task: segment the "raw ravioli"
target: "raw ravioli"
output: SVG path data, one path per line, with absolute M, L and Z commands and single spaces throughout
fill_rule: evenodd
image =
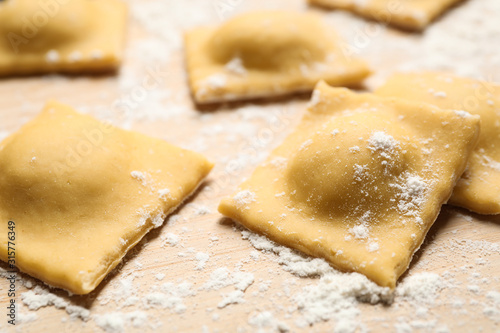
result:
M 161 226 L 166 216 L 182 203 L 198 186 L 212 168 L 212 164 L 199 154 L 176 147 L 158 139 L 151 138 L 141 134 L 116 128 L 76 112 L 70 107 L 54 102 L 49 102 L 41 114 L 18 131 L 0 143 L 0 220 L 5 227 L 0 234 L 0 259 L 7 261 L 7 223 L 12 220 L 15 224 L 16 240 L 16 264 L 19 269 L 53 286 L 66 289 L 75 294 L 85 294 L 91 292 L 145 234 L 153 228 Z
M 479 117 L 441 109 L 422 103 L 415 103 L 393 98 L 384 98 L 371 94 L 357 94 L 345 88 L 332 88 L 321 81 L 314 92 L 310 108 L 299 126 L 239 188 L 235 194 L 221 202 L 219 211 L 250 229 L 263 234 L 275 241 L 314 256 L 326 258 L 335 268 L 362 273 L 381 286 L 394 287 L 399 276 L 407 269 L 413 255 L 423 242 L 425 236 L 437 217 L 441 207 L 448 199 L 467 162 L 479 135 Z
M 54 1 L 12 0 L 0 1 L 0 70 L 0 76 L 41 74 L 54 72 L 67 73 L 87 73 L 106 72 L 116 70 L 120 65 L 125 34 L 127 7 L 121 0 L 74 0 L 62 2 Z
M 192 94 L 197 103 L 206 103 L 285 95 L 297 92 L 312 91 L 318 80 L 324 80 L 334 86 L 357 86 L 371 73 L 364 61 L 349 56 L 344 42 L 338 38 L 332 28 L 327 26 L 319 15 L 311 14 L 277 11 L 250 13 L 235 17 L 219 27 L 205 27 L 192 30 L 185 35 L 187 66 Z

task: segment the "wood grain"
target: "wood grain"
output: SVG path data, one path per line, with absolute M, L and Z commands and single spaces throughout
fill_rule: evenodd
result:
M 200 152 L 216 163 L 216 167 L 201 189 L 161 227 L 150 233 L 93 293 L 86 296 L 69 296 L 59 289 L 52 292 L 73 304 L 83 306 L 91 310 L 91 318 L 86 322 L 79 319 L 71 319 L 65 311 L 51 306 L 32 312 L 23 307 L 18 310 L 25 314 L 36 313 L 37 319 L 12 328 L 8 326 L 2 313 L 0 331 L 45 332 L 86 332 L 99 331 L 95 316 L 116 312 L 144 311 L 148 317 L 142 328 L 126 324 L 125 331 L 202 332 L 204 327 L 210 332 L 254 332 L 259 329 L 249 323 L 249 318 L 267 310 L 289 327 L 291 332 L 332 332 L 337 325 L 334 320 L 317 323 L 311 327 L 298 327 L 295 323 L 302 315 L 292 297 L 304 288 L 318 283 L 318 278 L 299 278 L 283 270 L 273 254 L 260 252 L 258 260 L 251 259 L 255 250 L 231 221 L 223 218 L 216 210 L 220 198 L 233 192 L 243 178 L 248 177 L 257 164 L 288 135 L 301 118 L 309 95 L 303 95 L 280 99 L 204 107 L 193 105 L 187 88 L 182 47 L 175 39 L 194 23 L 222 22 L 215 5 L 228 2 L 232 4 L 224 18 L 254 9 L 275 8 L 302 10 L 307 7 L 301 0 L 251 1 L 222 1 L 165 2 L 165 7 L 172 6 L 177 10 L 163 10 L 174 37 L 168 37 L 165 31 L 152 31 L 136 13 L 131 14 L 125 62 L 117 75 L 89 77 L 46 76 L 2 79 L 0 83 L 0 132 L 12 132 L 39 112 L 47 99 L 56 99 L 102 119 L 110 119 L 120 126 L 139 131 Z M 484 246 L 500 245 L 500 217 L 480 216 L 454 207 L 445 207 L 404 277 L 422 272 L 439 273 L 447 283 L 434 304 L 413 305 L 400 299 L 390 306 L 359 303 L 359 322 L 372 332 L 396 332 L 407 324 L 416 332 L 433 332 L 445 327 L 451 332 L 499 332 L 500 315 L 488 315 L 486 309 L 491 303 L 486 296 L 488 291 L 500 291 L 500 251 L 485 250 Z M 359 54 L 370 62 L 376 73 L 367 82 L 368 90 L 379 84 L 396 69 L 434 55 L 417 53 L 430 37 L 426 34 L 413 34 L 380 27 L 380 32 L 370 38 L 368 46 L 359 48 Z M 222 297 L 235 289 L 231 285 L 216 291 L 202 289 L 212 272 L 221 267 L 253 273 L 256 281 L 245 291 L 245 302 L 217 309 Z M 192 282 L 195 295 L 182 298 L 187 310 L 180 314 L 168 308 L 146 306 L 143 297 L 166 282 L 178 283 Z M 373 29 L 373 25 L 349 14 L 312 8 L 328 18 L 345 38 L 356 37 L 356 29 Z M 142 81 L 153 69 L 162 71 L 160 86 L 146 92 L 144 98 L 136 98 Z M 488 58 L 470 59 L 483 77 L 500 78 L 500 68 L 487 67 Z M 474 1 L 466 1 L 435 23 L 437 29 L 471 6 Z M 169 44 L 168 53 L 146 54 L 153 51 L 157 44 L 147 45 L 149 39 Z M 211 256 L 202 270 L 196 270 L 198 251 Z M 3 278 L 0 282 L 0 304 L 7 304 L 7 283 Z M 176 246 L 165 245 L 164 239 L 168 233 L 178 235 L 180 240 Z M 117 101 L 132 100 L 132 105 L 116 109 Z M 124 306 L 125 302 L 136 296 L 140 298 L 134 306 Z M 20 295 L 28 289 L 18 284 L 17 302 L 21 303 Z M 179 13 L 200 17 L 184 21 Z M 494 15 L 484 13 L 483 20 L 496 19 Z M 498 43 L 497 37 L 492 34 L 490 43 Z M 160 281 L 155 276 L 160 273 L 166 276 Z M 132 278 L 132 282 L 124 288 L 122 284 Z M 274 331 L 273 327 L 264 327 L 262 331 Z M 471 285 L 477 285 L 479 290 L 476 294 Z M 139 1 L 129 0 L 136 7 Z M 142 4 L 158 3 L 150 0 Z

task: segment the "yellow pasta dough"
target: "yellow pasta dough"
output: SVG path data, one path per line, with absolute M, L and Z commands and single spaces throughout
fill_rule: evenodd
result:
M 41 114 L 18 131 L 0 143 L 0 220 L 4 226 L 9 221 L 15 222 L 16 240 L 16 264 L 19 269 L 53 286 L 63 288 L 77 294 L 90 293 L 120 261 L 131 248 L 138 243 L 150 229 L 161 226 L 166 216 L 194 191 L 213 166 L 201 155 L 171 145 L 161 140 L 148 137 L 138 133 L 122 130 L 96 120 L 90 116 L 79 114 L 69 107 L 55 102 L 49 102 Z M 0 259 L 7 261 L 7 232 L 0 232 Z
M 396 0 L 309 0 L 309 3 L 331 8 L 348 10 L 363 16 L 388 24 L 412 30 L 422 30 L 447 9 L 461 0 L 406 0 L 402 1 Z
M 98 1 L 86 0 L 55 1 L 11 0 L 0 2 L 0 75 L 1 76 L 36 74 L 56 72 L 69 73 L 85 73 L 100 72 L 116 70 L 121 62 L 126 20 L 126 5 L 120 0 L 102 0 Z
M 479 117 L 440 109 L 429 105 L 391 98 L 384 98 L 369 94 L 357 94 L 345 88 L 333 88 L 320 81 L 314 92 L 310 107 L 299 126 L 239 188 L 236 194 L 223 200 L 218 208 L 220 212 L 252 230 L 266 235 L 273 240 L 311 255 L 326 258 L 335 268 L 362 273 L 381 286 L 394 287 L 398 278 L 407 268 L 414 253 L 422 243 L 427 232 L 435 220 L 443 203 L 447 201 L 455 184 L 466 165 L 467 159 L 476 143 L 479 132 Z
M 343 43 L 318 15 L 278 11 L 248 13 L 234 18 L 219 27 L 203 27 L 188 32 L 185 37 L 186 56 L 190 87 L 196 103 L 206 103 L 282 95 L 296 92 L 311 91 L 318 80 L 324 80 L 332 85 L 345 86 L 359 85 L 370 72 L 365 63 L 348 55 L 344 50 Z
M 500 214 L 500 85 L 487 82 L 453 76 L 448 74 L 428 72 L 424 73 L 402 73 L 392 76 L 385 85 L 379 88 L 376 93 L 383 96 L 393 96 L 432 104 L 442 108 L 461 110 L 481 116 L 481 132 L 479 141 L 470 159 L 466 171 L 458 183 L 449 201 L 450 204 L 460 206 L 481 214 Z

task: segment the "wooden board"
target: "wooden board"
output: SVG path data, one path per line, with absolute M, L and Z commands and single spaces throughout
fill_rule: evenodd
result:
M 160 228 L 153 231 L 94 292 L 87 296 L 69 296 L 62 290 L 51 291 L 70 305 L 79 305 L 91 310 L 88 321 L 71 318 L 65 310 L 50 306 L 32 312 L 22 305 L 18 309 L 26 322 L 10 328 L 3 314 L 0 323 L 0 331 L 45 332 L 90 332 L 103 329 L 102 317 L 114 312 L 118 331 L 121 319 L 125 331 L 204 332 L 234 332 L 277 331 L 276 321 L 284 323 L 293 332 L 332 332 L 341 328 L 340 316 L 305 327 L 298 325 L 306 313 L 298 308 L 295 296 L 320 284 L 319 278 L 300 278 L 284 270 L 273 253 L 258 252 L 233 224 L 215 211 L 220 198 L 231 193 L 267 154 L 286 137 L 302 117 L 309 94 L 274 100 L 199 108 L 192 103 L 186 83 L 181 36 L 183 31 L 193 26 L 208 23 L 216 24 L 239 13 L 257 9 L 272 9 L 304 10 L 308 8 L 302 0 L 258 1 L 230 0 L 192 1 L 129 0 L 131 11 L 125 62 L 117 76 L 79 77 L 50 76 L 4 79 L 0 81 L 0 137 L 10 133 L 37 114 L 47 99 L 57 99 L 95 116 L 203 153 L 217 165 L 203 187 Z M 435 300 L 412 302 L 398 296 L 392 305 L 353 303 L 349 310 L 360 311 L 355 317 L 361 332 L 363 327 L 373 332 L 500 332 L 500 304 L 495 303 L 494 292 L 500 292 L 500 218 L 481 216 L 453 207 L 445 207 L 403 280 L 423 272 L 438 274 L 442 284 Z M 406 33 L 367 21 L 343 12 L 331 12 L 316 8 L 345 38 L 350 51 L 368 60 L 375 73 L 367 82 L 367 90 L 373 89 L 394 71 L 402 69 L 439 69 L 500 82 L 497 17 L 500 9 L 496 0 L 469 0 L 454 8 L 423 34 Z M 214 291 L 204 288 L 212 273 L 224 267 L 233 272 L 240 270 L 254 275 L 254 283 L 245 291 L 243 303 L 217 308 L 225 296 L 236 289 L 232 284 Z M 9 299 L 7 295 L 8 282 L 4 278 L 0 283 L 0 300 L 3 310 Z M 148 295 L 160 291 L 170 302 L 154 305 Z M 191 294 L 179 294 L 176 301 L 169 292 L 181 292 L 179 284 L 191 283 Z M 18 281 L 16 301 L 21 304 L 21 297 L 28 289 Z M 146 89 L 144 82 L 153 79 L 159 82 L 153 89 Z M 178 243 L 174 246 L 168 244 L 168 234 L 177 235 Z M 210 256 L 203 269 L 196 269 L 204 255 Z M 135 312 L 137 328 L 130 320 Z M 273 315 L 266 327 L 265 315 Z

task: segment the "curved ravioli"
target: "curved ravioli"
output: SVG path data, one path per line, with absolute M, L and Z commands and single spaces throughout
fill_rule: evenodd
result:
M 166 215 L 172 211 L 189 195 L 193 192 L 212 167 L 202 156 L 137 133 L 122 130 L 100 122 L 88 116 L 79 114 L 68 107 L 51 101 L 39 116 L 0 144 L 0 221 L 15 221 L 16 235 L 16 246 L 23 250 L 16 253 L 16 266 L 21 270 L 51 285 L 63 288 L 77 294 L 85 294 L 91 292 L 122 258 L 149 230 L 162 224 Z M 7 233 L 0 233 L 0 259 L 6 261 Z
M 272 17 L 263 17 L 263 13 L 251 13 L 229 21 L 214 32 L 207 45 L 209 53 L 214 61 L 225 64 L 238 57 L 242 60 L 242 65 L 248 69 L 254 68 L 258 69 L 285 70 L 297 67 L 304 63 L 311 63 L 324 61 L 328 53 L 327 47 L 317 40 L 329 40 L 324 26 L 318 18 L 311 15 L 305 15 L 297 13 L 275 12 Z
M 43 3 L 30 0 L 8 0 L 0 3 L 0 34 L 5 37 L 0 40 L 0 76 L 34 74 L 53 72 L 78 73 L 83 72 L 98 72 L 115 70 L 121 61 L 125 27 L 126 9 L 125 4 L 119 0 L 92 1 L 88 0 L 75 0 L 62 4 L 56 1 Z
M 332 217 L 355 213 L 362 216 L 366 211 L 376 209 L 379 214 L 391 213 L 390 208 L 384 212 L 387 193 L 394 197 L 399 189 L 394 185 L 404 178 L 405 173 L 412 172 L 415 165 L 422 164 L 421 148 L 418 144 L 409 142 L 409 138 L 413 136 L 411 129 L 392 125 L 398 120 L 392 115 L 371 113 L 333 118 L 309 138 L 290 159 L 286 174 L 288 189 L 293 194 L 291 198 L 298 205 L 305 205 L 311 213 Z M 356 211 L 352 211 L 352 205 L 356 206 Z
M 322 79 L 333 85 L 358 85 L 369 73 L 365 62 L 352 58 L 342 51 L 343 42 L 336 37 L 331 28 L 326 26 L 320 17 L 312 14 L 276 11 L 248 13 L 234 18 L 217 28 L 199 28 L 187 33 L 185 38 L 187 65 L 191 89 L 196 102 L 205 103 L 281 95 L 295 92 L 312 90 L 317 81 Z
M 383 98 L 370 94 L 357 94 L 346 89 L 332 88 L 321 81 L 314 92 L 311 106 L 298 127 L 242 185 L 234 196 L 224 199 L 218 208 L 221 213 L 238 221 L 251 230 L 265 234 L 273 240 L 311 255 L 325 258 L 336 268 L 361 273 L 382 286 L 394 287 L 398 278 L 407 268 L 414 253 L 422 243 L 427 232 L 436 219 L 442 204 L 447 201 L 477 141 L 479 130 L 479 117 L 440 109 L 421 103 L 413 103 L 398 99 Z
M 470 159 L 466 171 L 458 183 L 448 203 L 459 206 L 481 214 L 500 214 L 500 86 L 492 83 L 458 77 L 442 73 L 420 73 L 396 74 L 389 79 L 386 84 L 378 89 L 376 93 L 382 96 L 393 96 L 415 101 L 426 102 L 442 108 L 449 109 L 463 110 L 481 117 L 481 131 L 478 143 Z

